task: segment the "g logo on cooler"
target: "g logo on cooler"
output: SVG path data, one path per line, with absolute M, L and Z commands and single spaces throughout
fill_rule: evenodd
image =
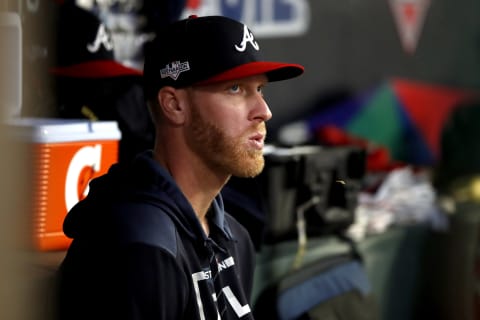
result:
M 85 198 L 89 191 L 88 184 L 95 174 L 96 172 L 100 171 L 101 165 L 102 146 L 98 144 L 93 146 L 85 146 L 79 149 L 72 158 L 68 167 L 65 183 L 65 203 L 68 212 L 76 203 Z

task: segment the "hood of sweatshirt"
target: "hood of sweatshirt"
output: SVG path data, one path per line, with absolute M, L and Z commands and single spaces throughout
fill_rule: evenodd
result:
M 131 164 L 114 164 L 106 174 L 91 181 L 89 185 L 89 192 L 86 198 L 75 205 L 68 213 L 64 221 L 63 230 L 68 237 L 73 238 L 95 234 L 99 229 L 107 232 L 112 223 L 111 219 L 115 219 L 116 212 L 111 207 L 122 208 L 122 203 L 145 203 L 163 208 L 158 214 L 167 214 L 175 224 L 177 229 L 181 230 L 191 237 L 206 240 L 207 238 L 193 209 L 188 201 L 166 169 L 153 160 L 152 151 L 141 153 Z M 209 222 L 215 226 L 228 240 L 233 238 L 225 217 L 223 202 L 220 193 L 212 203 L 209 213 Z

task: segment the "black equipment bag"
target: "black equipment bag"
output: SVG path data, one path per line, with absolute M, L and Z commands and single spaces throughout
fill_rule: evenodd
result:
M 266 148 L 265 155 L 265 168 L 260 175 L 252 179 L 238 178 L 232 177 L 225 187 L 222 192 L 226 210 L 236 218 L 241 223 L 245 225 L 258 250 L 264 244 L 270 244 L 297 238 L 297 208 L 315 200 L 304 212 L 306 223 L 306 231 L 309 236 L 319 236 L 339 234 L 345 231 L 354 221 L 354 208 L 357 202 L 357 196 L 361 186 L 361 181 L 365 173 L 365 151 L 355 147 L 344 147 L 326 148 L 318 146 L 302 146 L 289 148 Z

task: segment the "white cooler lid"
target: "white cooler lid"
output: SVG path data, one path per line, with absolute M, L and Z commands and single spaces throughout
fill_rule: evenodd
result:
M 11 138 L 38 143 L 46 143 L 67 142 L 100 140 L 120 140 L 121 134 L 117 121 L 94 121 L 79 119 L 32 118 L 15 118 L 7 121 L 7 132 L 11 132 Z

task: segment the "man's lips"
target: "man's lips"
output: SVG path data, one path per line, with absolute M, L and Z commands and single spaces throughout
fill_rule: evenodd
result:
M 264 146 L 265 134 L 263 133 L 257 132 L 257 133 L 250 135 L 248 139 L 249 142 L 255 149 L 262 150 Z

